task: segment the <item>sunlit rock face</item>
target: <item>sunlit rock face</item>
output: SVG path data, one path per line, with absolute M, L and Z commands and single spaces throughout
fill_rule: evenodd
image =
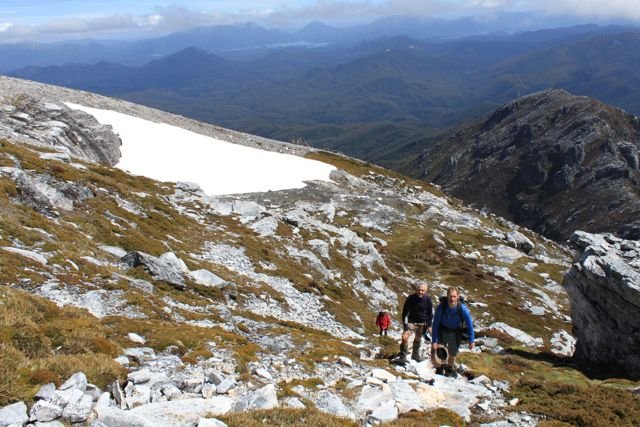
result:
M 583 365 L 604 370 L 613 374 L 621 374 L 635 379 L 640 378 L 640 242 L 623 240 L 610 235 L 596 235 L 577 231 L 571 238 L 578 250 L 573 266 L 565 276 L 564 285 L 571 300 L 571 315 L 573 322 L 573 332 L 577 339 L 575 356 Z
M 591 98 L 573 95 L 561 89 L 549 89 L 522 97 L 501 106 L 483 122 L 462 125 L 445 140 L 430 146 L 405 172 L 440 185 L 446 191 L 475 206 L 486 207 L 495 213 L 558 241 L 566 241 L 576 229 L 599 233 L 610 232 L 625 238 L 637 238 L 639 231 L 636 213 L 640 205 L 637 189 L 640 184 L 639 156 L 640 118 Z

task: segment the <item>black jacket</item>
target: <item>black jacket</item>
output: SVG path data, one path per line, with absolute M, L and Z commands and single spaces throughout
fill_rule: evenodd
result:
M 426 323 L 427 327 L 432 326 L 433 312 L 432 300 L 428 294 L 421 298 L 415 294 L 411 294 L 405 301 L 402 312 L 402 319 L 403 323 Z

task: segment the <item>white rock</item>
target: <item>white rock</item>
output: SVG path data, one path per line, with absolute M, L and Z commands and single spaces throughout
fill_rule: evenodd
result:
M 496 330 L 504 333 L 510 336 L 520 342 L 530 347 L 539 347 L 543 345 L 543 341 L 542 338 L 535 338 L 518 329 L 501 322 L 497 322 L 490 325 L 488 329 L 492 330 Z
M 77 403 L 81 399 L 84 394 L 83 390 L 71 388 L 67 390 L 56 390 L 50 402 L 64 408 L 68 405 L 73 405 Z
M 389 400 L 380 405 L 378 408 L 373 411 L 369 417 L 370 422 L 373 421 L 373 423 L 380 423 L 389 422 L 394 420 L 398 418 L 399 411 L 395 404 L 394 400 Z
M 227 427 L 227 424 L 219 420 L 212 418 L 201 418 L 198 422 L 197 427 Z
M 61 407 L 50 402 L 43 400 L 38 400 L 32 407 L 29 413 L 31 421 L 35 421 L 44 422 L 52 421 L 62 416 L 63 411 Z
M 476 384 L 480 384 L 485 385 L 489 384 L 490 386 L 492 382 L 491 379 L 484 375 L 479 375 L 481 376 L 476 377 L 472 380 L 469 382 Z
M 180 398 L 182 394 L 181 390 L 176 386 L 172 383 L 170 383 L 165 385 L 161 388 L 161 392 L 163 396 L 164 396 L 169 400 L 176 400 Z
M 573 356 L 575 349 L 576 343 L 576 339 L 564 330 L 559 330 L 552 335 L 551 342 L 551 351 L 556 354 L 569 357 Z
M 233 401 L 225 396 L 217 396 L 211 399 L 188 399 L 165 402 L 152 403 L 126 411 L 113 408 L 103 408 L 97 411 L 99 420 L 108 426 L 121 427 L 162 427 L 195 425 L 201 418 L 224 415 L 230 410 Z
M 273 377 L 272 376 L 266 369 L 262 368 L 258 368 L 255 370 L 255 374 L 261 377 L 270 381 L 273 381 Z
M 102 245 L 97 247 L 99 248 L 97 249 L 103 250 L 102 251 L 110 254 L 120 259 L 120 258 L 124 257 L 127 253 L 128 252 L 123 249 L 118 247 Z
M 125 400 L 127 408 L 132 409 L 140 406 L 147 405 L 151 400 L 151 390 L 149 386 L 143 385 L 135 385 L 130 381 L 125 388 Z
M 192 271 L 188 273 L 189 275 L 197 284 L 208 287 L 220 287 L 226 284 L 226 281 L 218 276 L 205 269 L 199 269 L 201 270 Z
M 305 409 L 306 407 L 304 403 L 299 399 L 295 397 L 288 397 L 283 400 L 282 405 L 282 406 L 295 409 Z
M 111 400 L 111 396 L 109 392 L 103 392 L 97 400 L 94 406 L 94 409 L 105 407 L 111 407 L 113 402 Z
M 24 257 L 37 262 L 43 265 L 47 265 L 48 261 L 45 257 L 33 251 L 18 248 L 10 247 L 0 247 L 0 249 L 17 254 Z
M 216 393 L 219 394 L 225 394 L 229 392 L 236 384 L 236 379 L 232 376 L 225 378 L 221 383 L 216 386 Z
M 468 422 L 470 420 L 471 410 L 481 399 L 490 399 L 492 394 L 485 386 L 475 384 L 468 382 L 464 379 L 460 378 L 456 379 L 439 376 L 436 376 L 436 382 L 433 387 L 422 383 L 416 384 L 416 391 L 422 401 L 424 409 L 427 410 L 443 407 L 448 409 L 456 413 Z
M 182 259 L 178 258 L 173 252 L 166 252 L 159 257 L 159 259 L 176 268 L 183 273 L 188 273 L 189 269 Z
M 115 357 L 114 361 L 125 367 L 128 367 L 129 365 L 129 359 L 125 356 L 120 356 L 116 358 Z
M 181 388 L 184 393 L 201 393 L 204 382 L 204 377 L 195 376 L 195 377 L 188 378 L 182 381 Z
M 141 384 L 149 382 L 151 378 L 151 374 L 149 370 L 147 369 L 142 369 L 138 371 L 131 372 L 128 374 L 127 379 L 134 384 Z
M 123 350 L 124 355 L 140 363 L 144 362 L 146 359 L 150 359 L 155 357 L 155 352 L 152 348 L 148 347 L 138 347 L 134 348 L 127 348 Z
M 54 421 L 46 422 L 36 422 L 32 425 L 35 427 L 68 427 L 59 421 L 55 420 Z M 102 427 L 99 425 L 92 425 L 92 427 Z
M 403 381 L 397 381 L 399 382 L 390 383 L 390 387 L 399 412 L 400 413 L 406 413 L 413 410 L 420 411 L 422 410 L 422 403 L 420 398 L 418 395 L 410 385 Z
M 208 372 L 207 377 L 208 381 L 209 381 L 217 386 L 218 385 L 225 379 L 224 375 L 216 371 L 210 371 L 212 372 Z
M 27 405 L 23 402 L 17 402 L 0 408 L 0 426 L 5 426 L 16 425 L 20 426 L 30 420 L 27 414 Z
M 479 408 L 484 412 L 486 412 L 488 411 L 490 407 L 489 402 L 483 401 L 485 402 L 481 402 L 476 405 Z
M 483 248 L 494 254 L 496 260 L 508 264 L 512 264 L 524 255 L 524 253 L 514 248 L 502 245 L 497 245 L 495 246 L 486 246 Z
M 89 417 L 93 404 L 93 397 L 90 393 L 85 393 L 78 401 L 72 404 L 67 405 L 64 409 L 62 414 L 63 418 L 68 420 L 72 423 L 76 423 L 84 421 Z
M 146 343 L 146 339 L 143 337 L 135 333 L 131 332 L 127 334 L 128 339 L 133 342 L 136 343 L 144 345 Z
M 353 363 L 352 360 L 344 356 L 340 356 L 338 359 L 338 363 L 345 366 L 349 367 L 353 367 Z
M 275 234 L 279 225 L 278 221 L 275 217 L 271 216 L 266 217 L 262 218 L 257 221 L 250 224 L 250 228 L 254 230 L 259 236 L 264 237 L 271 236 Z
M 345 388 L 345 389 L 349 390 L 364 385 L 364 383 L 362 380 L 358 379 L 354 379 L 350 381 Z
M 376 368 L 371 371 L 371 377 L 376 378 L 385 382 L 391 382 L 396 380 L 396 376 L 385 370 Z
M 367 385 L 377 386 L 381 386 L 386 383 L 385 382 L 375 377 L 367 377 L 365 381 Z
M 34 400 L 51 400 L 56 389 L 55 384 L 51 383 L 41 386 L 41 387 L 34 397 Z
M 279 407 L 275 385 L 273 384 L 268 384 L 260 389 L 249 393 L 236 401 L 232 408 L 233 411 L 238 412 L 253 410 L 271 409 Z
M 125 409 L 126 407 L 126 402 L 124 394 L 121 388 L 118 380 L 116 380 L 111 386 L 111 390 L 115 401 L 117 406 L 121 409 Z
M 390 388 L 387 386 L 381 388 L 365 385 L 362 389 L 356 403 L 356 408 L 360 411 L 365 413 L 374 411 L 382 404 L 387 401 L 393 400 L 393 394 Z
M 339 397 L 332 393 L 327 391 L 320 391 L 314 402 L 320 411 L 344 418 L 355 420 L 356 418 L 355 414 L 346 406 Z
M 216 393 L 216 386 L 213 384 L 209 383 L 205 383 L 202 387 L 202 389 L 201 393 L 203 398 L 208 399 L 213 397 Z

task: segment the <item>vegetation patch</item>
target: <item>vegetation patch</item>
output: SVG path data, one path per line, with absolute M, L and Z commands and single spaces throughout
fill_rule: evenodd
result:
M 552 419 L 573 425 L 593 427 L 602 426 L 635 426 L 640 425 L 640 401 L 637 395 L 628 390 L 621 390 L 590 383 L 586 384 L 574 384 L 558 381 L 542 381 L 534 379 L 523 379 L 515 384 L 512 394 L 520 399 L 519 409 L 533 413 L 540 414 Z
M 230 427 L 297 426 L 332 427 L 357 427 L 360 425 L 356 422 L 321 412 L 316 409 L 275 409 L 273 410 L 268 410 L 250 411 L 238 413 L 229 413 L 223 416 L 217 416 L 216 418 L 224 422 Z
M 60 384 L 73 374 L 79 371 L 84 372 L 90 382 L 102 388 L 119 378 L 124 378 L 126 371 L 112 359 L 121 352 L 120 346 L 115 342 L 107 338 L 106 328 L 99 321 L 85 310 L 74 308 L 60 308 L 50 301 L 19 290 L 1 286 L 0 291 L 0 383 L 0 406 L 19 400 L 28 400 L 36 393 L 40 385 L 50 382 Z
M 529 412 L 545 416 L 549 426 L 564 424 L 586 426 L 600 426 L 607 425 L 634 426 L 640 424 L 640 402 L 638 396 L 633 394 L 629 389 L 639 385 L 626 382 L 622 383 L 615 381 L 602 382 L 589 379 L 580 371 L 569 364 L 567 360 L 540 353 L 519 352 L 505 355 L 462 353 L 460 357 L 461 361 L 468 365 L 474 375 L 486 375 L 493 379 L 509 381 L 511 385 L 510 396 L 519 398 L 519 403 L 515 410 Z
M 443 408 L 425 412 L 413 411 L 400 415 L 398 420 L 384 424 L 385 426 L 394 427 L 436 427 L 443 426 L 460 427 L 465 425 L 464 421 L 460 416 L 453 412 Z

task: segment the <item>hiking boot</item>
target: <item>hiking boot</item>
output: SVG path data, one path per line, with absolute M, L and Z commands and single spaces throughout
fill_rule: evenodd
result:
M 461 374 L 463 374 L 465 371 L 462 365 L 457 363 L 455 363 L 452 369 L 455 372 Z
M 413 360 L 419 363 L 423 361 L 424 359 L 419 355 L 414 354 L 413 356 L 412 354 L 412 360 Z
M 438 367 L 437 369 L 436 367 L 435 373 L 438 375 L 444 375 L 445 373 L 445 371 L 443 367 Z
M 453 378 L 457 378 L 458 374 L 456 372 L 452 367 L 448 366 L 443 370 L 445 370 L 445 374 L 443 374 L 447 377 Z

